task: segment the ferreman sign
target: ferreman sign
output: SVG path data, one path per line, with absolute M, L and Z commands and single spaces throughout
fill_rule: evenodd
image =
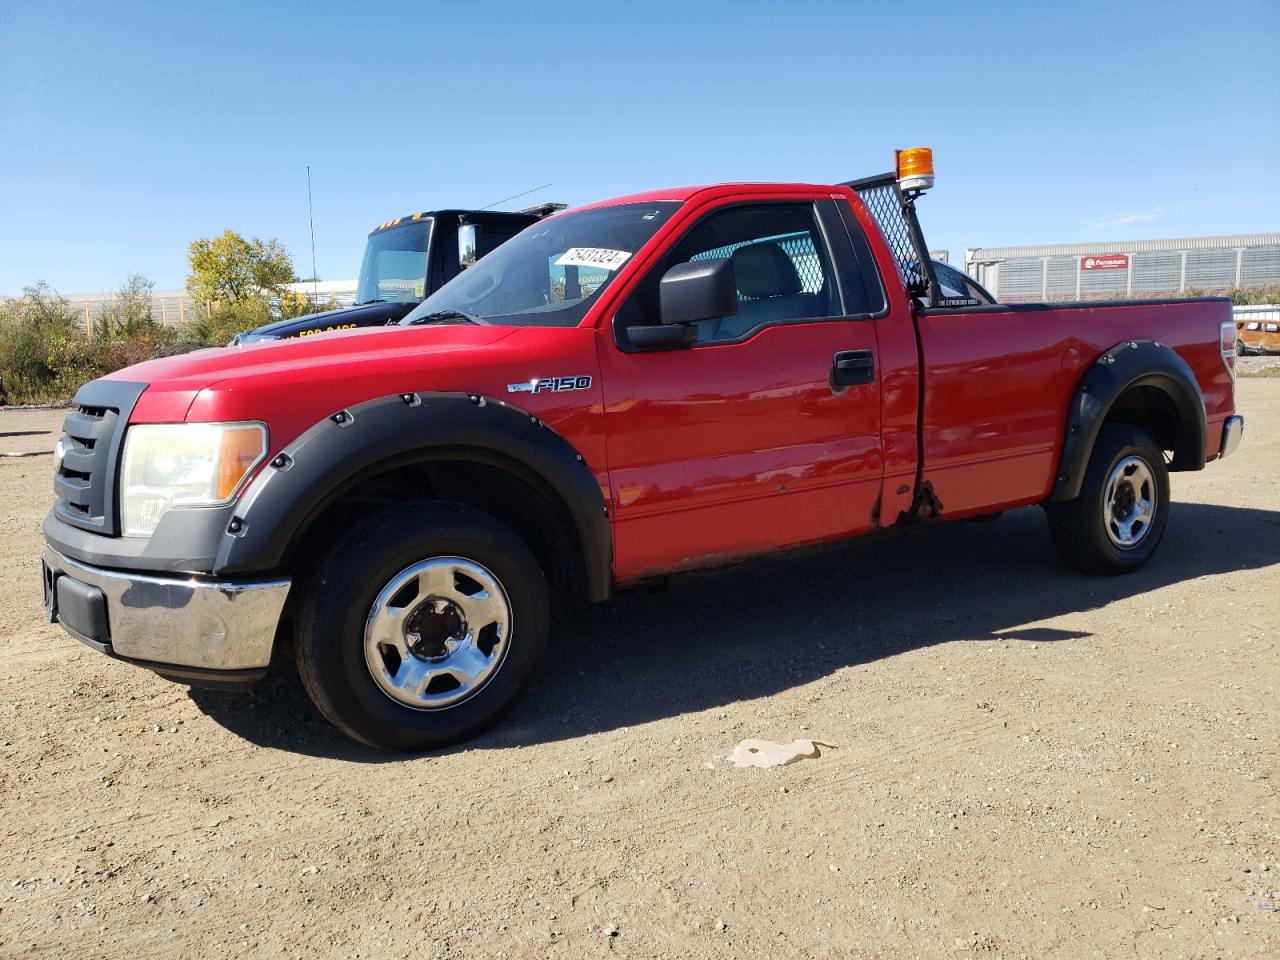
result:
M 1080 266 L 1083 271 L 1100 270 L 1125 270 L 1129 268 L 1129 256 L 1125 254 L 1114 254 L 1112 255 L 1103 255 L 1087 256 L 1080 258 Z

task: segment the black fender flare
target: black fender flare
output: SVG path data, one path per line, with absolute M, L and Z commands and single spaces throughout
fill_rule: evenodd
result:
M 1079 495 L 1086 468 L 1100 429 L 1118 398 L 1128 389 L 1144 386 L 1154 387 L 1166 395 L 1177 410 L 1181 424 L 1174 451 L 1173 470 L 1199 470 L 1205 465 L 1206 416 L 1203 398 L 1197 379 L 1186 361 L 1168 345 L 1148 340 L 1131 340 L 1112 346 L 1088 369 L 1078 385 L 1069 407 L 1062 452 L 1053 489 L 1047 502 L 1069 501 Z
M 578 451 L 562 436 L 533 415 L 491 398 L 459 393 L 405 393 L 381 397 L 340 410 L 313 425 L 276 454 L 248 486 L 224 532 L 216 554 L 214 572 L 222 576 L 279 569 L 291 544 L 327 506 L 362 480 L 397 466 L 455 457 L 480 461 L 508 470 L 545 497 L 552 506 L 561 505 L 573 529 L 569 531 L 581 550 L 584 594 L 589 601 L 605 600 L 612 592 L 612 538 L 606 504 L 595 476 Z

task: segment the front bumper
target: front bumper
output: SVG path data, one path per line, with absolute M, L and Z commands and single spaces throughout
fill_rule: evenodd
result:
M 169 678 L 191 683 L 241 684 L 251 682 L 263 674 L 269 663 L 274 639 L 291 583 L 288 579 L 227 582 L 184 577 L 163 577 L 102 569 L 72 560 L 47 547 L 42 560 L 45 606 L 51 622 L 58 622 L 68 634 L 103 652 L 147 667 Z

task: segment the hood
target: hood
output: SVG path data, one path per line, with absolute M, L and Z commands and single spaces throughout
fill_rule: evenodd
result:
M 148 361 L 111 373 L 106 379 L 148 384 L 131 417 L 135 421 L 171 422 L 184 420 L 196 397 L 217 385 L 219 394 L 271 396 L 273 408 L 282 401 L 300 403 L 304 390 L 308 403 L 319 393 L 323 402 L 341 406 L 344 386 L 358 381 L 392 383 L 427 372 L 485 364 L 484 349 L 516 332 L 517 328 L 461 324 L 359 328 L 290 339 L 265 341 L 234 347 L 208 349 Z
M 251 343 L 264 339 L 278 339 L 294 337 L 306 332 L 330 330 L 351 327 L 379 326 L 397 322 L 416 306 L 417 302 L 387 302 L 360 305 L 317 313 L 273 322 L 240 334 L 232 341 L 232 345 Z

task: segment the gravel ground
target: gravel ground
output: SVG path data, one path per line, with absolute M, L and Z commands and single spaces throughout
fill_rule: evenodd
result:
M 498 730 L 459 749 L 410 760 L 353 747 L 319 720 L 282 664 L 251 696 L 191 691 L 94 653 L 41 621 L 36 557 L 50 492 L 48 456 L 0 459 L 0 564 L 7 574 L 0 599 L 0 955 L 102 957 L 911 957 L 1064 958 L 1277 956 L 1280 943 L 1280 821 L 1277 744 L 1280 733 L 1280 382 L 1263 378 L 1238 384 L 1248 429 L 1237 455 L 1198 474 L 1174 476 L 1175 509 L 1158 558 L 1139 574 L 1112 580 L 1068 575 L 1055 564 L 1039 510 L 1014 511 L 993 524 L 952 525 L 800 559 L 684 579 L 669 590 L 562 613 L 537 683 Z M 723 757 L 744 737 L 834 743 L 818 758 L 771 770 L 732 768 Z M 50 450 L 60 412 L 0 412 L 3 450 Z

